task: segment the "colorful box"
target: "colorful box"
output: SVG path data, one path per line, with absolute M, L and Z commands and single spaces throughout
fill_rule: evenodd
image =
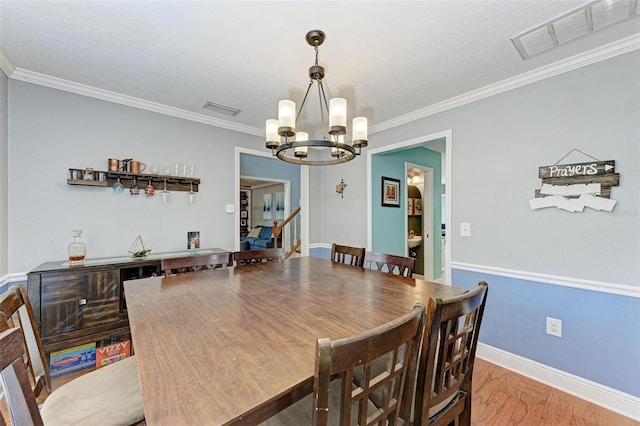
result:
M 122 340 L 111 344 L 97 347 L 96 350 L 95 367 L 98 368 L 111 364 L 131 356 L 131 340 Z
M 50 353 L 50 373 L 51 377 L 56 377 L 75 371 L 87 368 L 94 367 L 96 362 L 96 343 L 91 343 Z

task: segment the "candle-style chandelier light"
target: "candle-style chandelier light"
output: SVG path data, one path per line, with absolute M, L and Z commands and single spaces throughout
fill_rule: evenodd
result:
M 284 161 L 297 164 L 310 165 L 329 165 L 347 162 L 360 155 L 361 149 L 367 146 L 367 117 L 357 117 L 353 119 L 351 143 L 345 142 L 344 138 L 347 133 L 347 101 L 343 98 L 334 98 L 327 102 L 323 84 L 325 69 L 318 64 L 318 47 L 325 41 L 325 33 L 319 30 L 312 30 L 306 34 L 306 42 L 315 48 L 315 64 L 309 68 L 309 84 L 300 108 L 296 114 L 296 104 L 290 100 L 280 100 L 278 107 L 278 119 L 266 119 L 266 148 L 271 150 L 273 155 Z M 296 122 L 302 111 L 314 82 L 317 83 L 320 106 L 321 125 L 324 134 L 322 139 L 310 139 L 308 132 L 296 131 Z M 309 158 L 308 147 L 321 148 L 317 154 Z M 329 116 L 329 125 L 325 126 L 325 115 Z

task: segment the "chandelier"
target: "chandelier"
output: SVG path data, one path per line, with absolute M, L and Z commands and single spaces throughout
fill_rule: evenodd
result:
M 296 115 L 296 104 L 290 100 L 280 100 L 278 106 L 278 119 L 266 119 L 266 148 L 271 150 L 273 155 L 284 161 L 296 164 L 311 165 L 329 165 L 347 162 L 360 155 L 361 149 L 367 146 L 367 117 L 354 117 L 352 124 L 352 143 L 345 142 L 345 136 L 347 132 L 347 101 L 343 98 L 334 98 L 327 102 L 323 84 L 325 69 L 318 64 L 318 47 L 325 41 L 325 33 L 319 30 L 312 30 L 306 34 L 306 42 L 315 48 L 315 64 L 309 68 L 310 81 L 300 107 Z M 310 139 L 308 132 L 296 131 L 296 122 L 303 109 L 314 82 L 317 83 L 320 106 L 321 125 L 324 134 L 322 139 Z M 320 156 L 315 155 L 309 159 L 308 147 L 320 148 Z M 328 128 L 325 121 L 327 114 L 329 119 Z

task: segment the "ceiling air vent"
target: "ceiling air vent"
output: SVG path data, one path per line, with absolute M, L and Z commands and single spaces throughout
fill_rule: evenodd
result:
M 637 16 L 640 12 L 639 0 L 597 0 L 588 3 L 581 7 L 566 13 L 516 36 L 511 39 L 514 45 L 524 60 L 563 44 L 588 34 Z
M 237 116 L 241 111 L 237 109 L 223 105 L 214 103 L 210 101 L 207 101 L 202 108 L 206 109 L 213 112 L 231 116 Z

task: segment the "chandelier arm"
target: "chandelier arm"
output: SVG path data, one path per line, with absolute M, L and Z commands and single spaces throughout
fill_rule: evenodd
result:
M 321 122 L 323 136 L 327 134 L 328 126 L 328 124 L 326 129 L 325 127 L 325 116 L 323 106 L 323 99 L 324 91 L 322 83 L 322 80 L 318 80 L 318 87 L 320 108 Z M 326 98 L 324 98 L 324 103 L 326 108 L 327 114 L 328 112 L 328 108 L 326 104 Z
M 299 118 L 304 106 L 307 99 L 313 83 L 313 80 L 310 80 L 304 97 L 296 116 L 296 122 L 297 122 Z

